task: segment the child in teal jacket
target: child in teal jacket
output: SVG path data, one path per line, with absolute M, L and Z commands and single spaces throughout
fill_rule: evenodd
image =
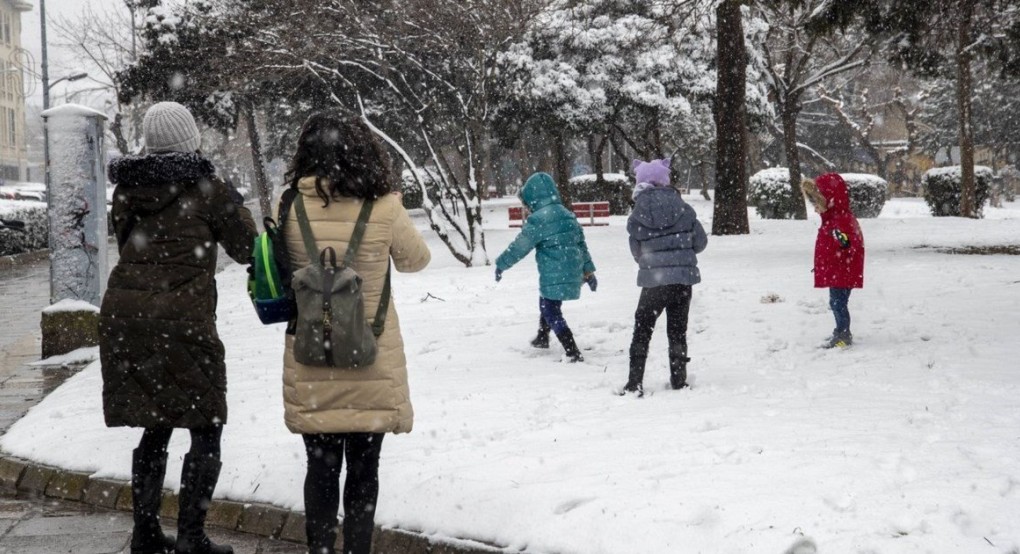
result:
M 583 231 L 574 214 L 563 205 L 552 176 L 542 172 L 533 174 L 526 182 L 519 196 L 530 212 L 519 235 L 496 260 L 496 282 L 500 281 L 504 272 L 525 257 L 531 250 L 535 249 L 540 281 L 540 325 L 538 335 L 531 343 L 536 348 L 549 348 L 549 330 L 555 332 L 571 362 L 583 360 L 570 329 L 562 315 L 562 301 L 579 299 L 581 285 L 586 282 L 592 291 L 596 290 L 595 268 L 585 242 Z

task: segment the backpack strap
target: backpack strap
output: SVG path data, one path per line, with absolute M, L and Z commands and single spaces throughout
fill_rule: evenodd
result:
M 350 266 L 354 261 L 357 251 L 359 248 L 375 202 L 365 198 L 361 209 L 343 261 L 343 266 Z
M 373 335 L 377 338 L 383 333 L 391 294 L 391 272 L 388 261 L 388 266 L 383 289 L 381 295 L 380 302 L 372 326 Z
M 344 259 L 344 265 L 349 266 L 354 260 L 362 239 L 375 202 L 365 198 Z M 373 335 L 378 338 L 383 333 L 391 294 L 391 273 L 388 261 L 387 271 L 379 305 L 372 324 Z
M 299 192 L 296 188 L 289 188 L 282 193 L 278 209 L 278 213 L 277 222 L 281 228 L 285 225 L 288 214 L 293 203 Z
M 319 263 L 319 257 L 303 200 L 303 196 L 298 195 L 296 199 L 295 206 L 296 217 L 300 228 L 302 237 L 308 258 L 311 264 Z

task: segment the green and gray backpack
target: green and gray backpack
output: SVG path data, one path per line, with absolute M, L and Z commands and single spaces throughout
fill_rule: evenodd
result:
M 266 217 L 263 222 L 265 230 L 255 238 L 251 265 L 249 269 L 248 290 L 260 321 L 264 324 L 291 322 L 297 316 L 297 309 L 291 284 L 292 277 L 289 262 L 289 255 L 281 230 L 272 218 Z M 291 205 L 299 192 L 294 189 L 288 189 L 282 195 L 278 211 L 278 221 L 285 221 Z
M 294 272 L 291 283 L 297 307 L 293 352 L 296 361 L 305 365 L 344 368 L 366 367 L 374 363 L 377 353 L 376 339 L 382 334 L 390 299 L 390 274 L 388 269 L 378 309 L 371 325 L 366 320 L 361 276 L 351 267 L 363 237 L 374 203 L 366 198 L 363 204 L 345 255 L 338 267 L 335 251 L 329 247 L 319 251 L 316 247 L 302 197 L 299 194 L 294 204 L 296 217 L 310 262 L 308 266 Z

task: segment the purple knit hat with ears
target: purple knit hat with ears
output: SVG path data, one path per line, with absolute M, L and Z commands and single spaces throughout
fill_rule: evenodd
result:
M 632 161 L 632 167 L 634 171 L 637 184 L 648 183 L 657 186 L 670 186 L 670 159 L 658 159 L 647 162 L 637 159 Z

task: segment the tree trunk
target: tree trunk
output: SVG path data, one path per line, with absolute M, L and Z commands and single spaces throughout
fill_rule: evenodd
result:
M 247 103 L 243 109 L 245 115 L 251 151 L 256 186 L 262 217 L 273 217 L 271 205 L 271 191 L 268 183 L 257 124 L 253 104 Z
M 723 0 L 717 9 L 718 73 L 716 100 L 714 111 L 717 135 L 716 190 L 712 234 L 717 235 L 749 234 L 749 227 L 747 213 L 747 184 L 748 178 L 746 166 L 747 149 L 746 108 L 746 67 L 748 62 L 741 19 L 741 2 L 737 0 Z
M 604 176 L 605 170 L 603 156 L 607 141 L 606 134 L 598 138 L 593 134 L 590 140 L 590 154 L 592 158 L 593 166 L 596 177 L 596 182 L 600 185 L 605 182 Z
M 805 200 L 801 188 L 801 180 L 802 176 L 800 168 L 799 149 L 797 144 L 796 123 L 799 110 L 796 99 L 788 98 L 782 110 L 782 118 L 784 149 L 789 174 L 794 206 L 794 219 L 803 220 L 807 218 Z
M 124 136 L 123 121 L 123 115 L 119 110 L 115 115 L 113 121 L 110 126 L 110 130 L 114 137 L 117 149 L 122 155 L 126 155 L 130 154 L 128 142 Z
M 972 78 L 970 66 L 971 58 L 970 50 L 973 9 L 972 2 L 961 2 L 961 12 L 958 30 L 957 51 L 957 100 L 960 121 L 959 125 L 960 157 L 962 173 L 960 208 L 961 217 L 977 218 L 978 208 L 975 204 L 975 195 L 974 146 L 972 124 Z
M 632 170 L 630 166 L 629 157 L 626 151 L 624 143 L 622 145 L 613 130 L 609 130 L 607 137 L 608 136 L 611 148 L 616 154 L 620 161 L 618 163 L 624 167 L 624 174 L 630 174 Z
M 479 194 L 482 199 L 488 199 L 490 194 L 490 187 L 494 188 L 495 180 L 493 163 L 492 146 L 490 134 L 484 130 L 478 134 L 478 144 L 476 145 L 479 150 L 478 157 L 477 173 L 479 178 Z M 492 190 L 493 194 L 497 194 L 497 190 Z
M 707 201 L 711 201 L 712 199 L 708 191 L 709 181 L 707 177 L 707 165 L 705 162 L 701 162 L 698 166 L 698 171 L 700 179 L 701 187 L 701 196 Z
M 555 168 L 553 177 L 556 182 L 563 204 L 569 208 L 572 202 L 568 184 L 570 175 L 569 164 L 569 158 L 566 134 L 561 130 L 555 130 L 553 138 L 555 156 Z

